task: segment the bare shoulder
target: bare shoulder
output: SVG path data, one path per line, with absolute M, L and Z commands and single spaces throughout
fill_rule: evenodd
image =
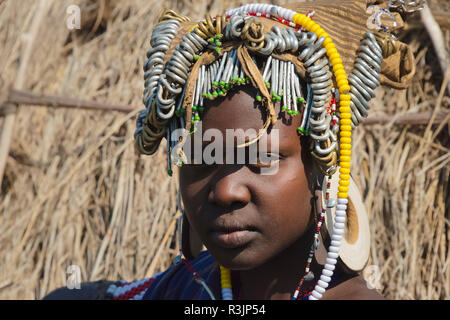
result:
M 328 300 L 387 300 L 375 289 L 370 289 L 365 280 L 361 276 L 357 276 L 343 282 L 338 285 L 337 286 L 326 291 L 323 298 Z

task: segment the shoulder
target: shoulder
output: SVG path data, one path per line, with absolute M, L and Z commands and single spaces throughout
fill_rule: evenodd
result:
M 79 288 L 70 289 L 66 287 L 59 288 L 51 292 L 42 299 L 44 300 L 102 300 L 107 299 L 106 293 L 108 288 L 117 282 L 112 281 L 108 281 L 102 280 L 101 281 L 82 283 Z
M 108 281 L 104 280 L 95 282 L 82 283 L 79 289 L 60 288 L 53 291 L 42 299 L 47 300 L 128 300 L 157 299 L 166 296 L 177 296 L 182 290 L 186 283 L 195 282 L 191 272 L 183 263 L 179 262 L 173 265 L 163 272 L 157 273 L 151 277 L 136 281 L 131 282 L 121 281 Z M 208 251 L 202 251 L 194 260 L 190 261 L 190 266 L 202 276 L 214 262 Z
M 341 283 L 335 287 L 326 292 L 326 299 L 337 300 L 387 300 L 375 289 L 371 289 L 368 285 L 366 281 L 360 276 L 356 276 Z
M 43 300 L 141 300 L 147 290 L 161 273 L 158 273 L 149 278 L 131 282 L 121 281 L 109 281 L 103 280 L 95 282 L 91 282 L 81 283 L 80 288 L 75 288 L 71 289 L 67 288 L 59 288 L 53 291 L 44 297 Z
M 207 282 L 212 280 L 211 276 L 214 280 L 214 270 L 215 262 L 214 260 L 207 250 L 201 252 L 198 256 L 193 259 L 188 261 L 179 259 L 155 281 L 154 285 L 147 291 L 143 298 L 146 300 L 187 300 L 185 299 L 193 300 L 202 299 L 204 292 L 203 288 L 194 277 L 194 273 Z

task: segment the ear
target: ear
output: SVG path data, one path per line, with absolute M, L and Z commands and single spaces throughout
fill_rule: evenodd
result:
M 198 255 L 202 250 L 203 246 L 202 242 L 197 234 L 190 225 L 186 215 L 184 215 L 182 225 L 182 249 L 183 253 L 187 260 L 191 260 L 198 256 Z

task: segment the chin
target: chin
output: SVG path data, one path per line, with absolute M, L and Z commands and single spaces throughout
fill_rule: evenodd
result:
M 239 248 L 220 248 L 214 246 L 210 247 L 207 246 L 209 252 L 216 261 L 222 266 L 232 270 L 250 270 L 255 268 L 261 265 L 271 258 L 267 256 L 267 251 L 263 250 L 258 250 L 251 245 L 247 245 Z

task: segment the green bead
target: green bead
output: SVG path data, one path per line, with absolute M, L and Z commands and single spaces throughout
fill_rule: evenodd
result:
M 276 97 L 277 101 L 281 101 L 281 96 L 278 96 Z
M 193 106 L 192 109 L 193 111 L 197 111 L 197 107 L 195 106 Z
M 213 87 L 218 87 L 219 83 L 217 81 L 213 81 L 212 84 Z
M 303 103 L 305 101 L 303 97 L 298 97 L 297 100 L 299 103 Z
M 200 117 L 199 116 L 195 116 L 195 120 L 199 121 L 200 119 Z
M 198 60 L 200 56 L 199 55 L 195 55 L 194 58 L 195 61 L 199 61 Z
M 214 43 L 215 41 L 215 39 L 214 38 L 210 38 L 209 41 L 210 43 Z
M 219 82 L 220 86 L 223 86 L 221 87 L 225 86 L 225 82 L 222 80 L 220 81 Z
M 208 99 L 212 99 L 213 97 L 213 95 L 209 93 L 208 92 L 207 97 Z
M 294 110 L 294 115 L 297 116 L 298 116 L 299 112 L 296 110 Z
M 270 88 L 270 82 L 265 82 L 266 87 L 269 88 Z
M 218 54 L 221 50 L 221 48 L 220 47 L 216 47 L 215 50 Z
M 219 95 L 217 91 L 215 91 L 211 94 L 215 97 L 217 97 Z
M 207 97 L 207 93 L 202 93 L 202 95 L 203 97 Z
M 257 102 L 258 101 L 262 101 L 262 96 L 258 95 L 256 97 Z
M 287 110 L 287 108 L 288 107 L 284 106 L 282 108 L 283 111 Z
M 226 88 L 224 89 L 229 89 L 230 88 L 230 84 L 229 83 L 225 83 L 224 87 Z
M 195 124 L 193 123 L 195 122 L 193 118 L 191 121 L 191 124 Z
M 170 169 L 168 169 L 168 173 L 171 177 L 173 173 L 174 172 Z
M 202 112 L 204 111 L 204 107 L 199 107 L 199 111 Z
M 309 130 L 306 130 L 300 127 L 298 127 L 298 131 L 303 134 L 308 134 Z

